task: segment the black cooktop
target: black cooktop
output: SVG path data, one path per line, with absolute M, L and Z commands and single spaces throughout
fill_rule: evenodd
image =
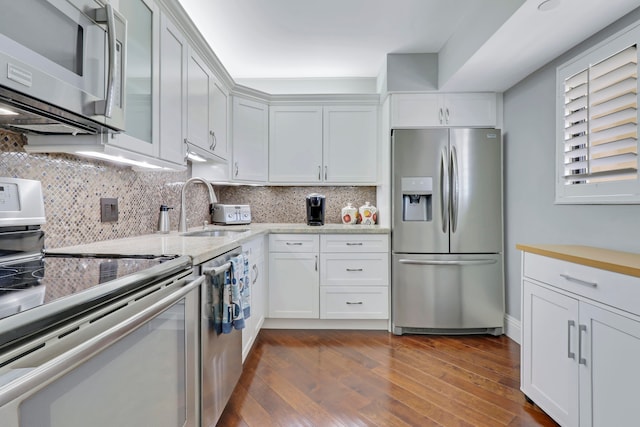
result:
M 72 295 L 114 280 L 155 266 L 175 257 L 138 256 L 96 255 L 71 255 L 47 254 L 17 261 L 0 263 L 0 319 L 13 315 L 67 296 Z

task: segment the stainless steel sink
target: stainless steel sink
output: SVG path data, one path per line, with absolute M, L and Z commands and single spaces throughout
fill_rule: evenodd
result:
M 180 234 L 183 236 L 211 237 L 223 237 L 230 236 L 248 231 L 248 229 L 212 229 L 208 230 L 199 230 L 183 233 Z

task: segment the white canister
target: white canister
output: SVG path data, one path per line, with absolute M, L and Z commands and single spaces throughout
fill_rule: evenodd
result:
M 356 224 L 358 219 L 358 209 L 355 207 L 350 204 L 352 203 L 348 203 L 346 207 L 342 208 L 341 215 L 343 225 L 344 224 Z
M 359 208 L 359 212 L 361 219 L 361 224 L 366 225 L 372 225 L 376 224 L 377 220 L 377 208 L 369 203 L 370 202 L 365 202 L 365 204 Z

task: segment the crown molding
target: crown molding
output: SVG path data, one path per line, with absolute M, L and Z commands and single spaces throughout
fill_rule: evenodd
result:
M 199 30 L 181 5 L 177 0 L 157 0 L 162 8 L 163 12 L 167 13 L 178 27 L 188 39 L 189 43 L 198 53 L 202 58 L 213 70 L 215 74 L 221 81 L 226 88 L 232 88 L 236 85 L 233 79 L 217 56 Z

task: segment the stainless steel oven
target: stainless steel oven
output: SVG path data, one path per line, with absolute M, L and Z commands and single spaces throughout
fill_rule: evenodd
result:
M 107 1 L 91 0 L 0 0 L 0 104 L 4 110 L 0 117 L 0 124 L 9 127 L 42 133 L 90 134 L 124 129 L 124 99 L 126 32 L 126 21 Z
M 151 284 L 124 298 L 38 335 L 4 352 L 0 359 L 0 416 L 5 427 L 51 426 L 67 427 L 104 426 L 199 426 L 198 355 L 198 326 L 197 317 L 200 287 L 205 277 L 192 280 L 189 270 L 182 274 Z
M 2 427 L 61 426 L 136 426 L 146 425 L 175 427 L 198 426 L 200 422 L 200 292 L 206 277 L 195 277 L 189 256 L 53 254 L 43 251 L 44 236 L 40 226 L 45 221 L 40 182 L 0 177 L 0 421 Z

